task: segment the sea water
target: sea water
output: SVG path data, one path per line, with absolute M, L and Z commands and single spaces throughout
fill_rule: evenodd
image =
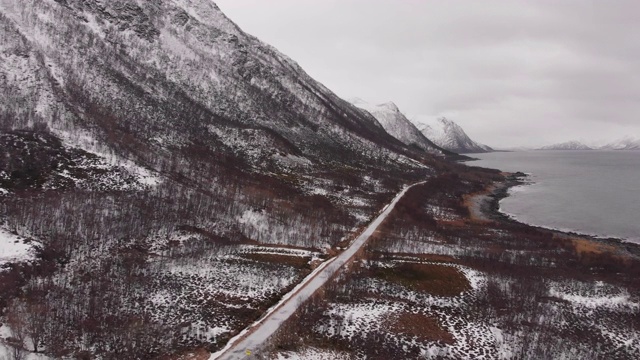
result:
M 522 222 L 544 227 L 577 232 L 602 237 L 614 237 L 640 243 L 640 151 L 527 151 L 523 152 L 501 152 L 471 155 L 481 160 L 467 163 L 471 166 L 478 166 L 510 172 L 520 171 L 529 174 L 530 184 L 510 189 L 510 195 L 501 201 L 500 210 Z

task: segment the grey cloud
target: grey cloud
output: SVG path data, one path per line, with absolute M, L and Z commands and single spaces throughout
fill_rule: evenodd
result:
M 640 61 L 640 43 L 638 39 L 640 4 L 634 0 L 602 1 L 598 0 L 530 1 L 488 0 L 479 1 L 381 0 L 218 0 L 220 7 L 244 29 L 273 45 L 300 63 L 311 75 L 345 98 L 357 96 L 372 102 L 395 101 L 410 118 L 419 119 L 448 115 L 462 125 L 473 138 L 493 146 L 534 146 L 577 138 L 612 139 L 631 134 L 640 135 Z

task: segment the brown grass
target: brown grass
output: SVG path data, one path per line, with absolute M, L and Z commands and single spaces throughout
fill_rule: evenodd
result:
M 289 265 L 301 269 L 306 269 L 310 268 L 309 261 L 309 257 L 294 256 L 290 255 L 276 254 L 251 253 L 249 254 L 244 254 L 243 257 L 256 261 L 272 263 Z
M 206 360 L 210 358 L 211 354 L 207 350 L 203 349 L 196 349 L 198 350 L 191 351 L 187 353 L 178 353 L 178 354 L 163 356 L 158 359 L 165 360 Z
M 615 253 L 617 249 L 613 246 L 585 239 L 577 238 L 571 239 L 576 252 L 580 256 L 587 254 L 592 254 Z
M 405 286 L 414 290 L 427 292 L 433 295 L 451 297 L 460 295 L 464 291 L 471 289 L 471 286 L 465 276 L 456 268 L 448 266 L 430 264 L 408 263 L 404 263 L 391 268 L 381 268 L 374 270 L 374 276 Z
M 389 325 L 389 329 L 395 333 L 411 337 L 417 337 L 418 341 L 427 342 L 442 342 L 448 344 L 453 344 L 455 341 L 453 335 L 442 328 L 437 319 L 421 314 L 419 314 L 404 312 L 393 317 Z
M 316 249 L 311 248 L 307 247 L 299 246 L 284 244 L 272 244 L 260 243 L 260 247 L 268 248 L 281 249 L 305 250 L 310 251 L 316 251 Z
M 462 199 L 463 206 L 467 208 L 469 212 L 469 219 L 474 222 L 483 223 L 490 222 L 481 214 L 479 214 L 480 210 L 480 206 L 476 202 L 481 201 L 476 198 L 487 195 L 493 192 L 497 187 L 493 184 L 486 187 L 486 188 L 481 191 L 473 193 L 463 195 Z
M 468 223 L 466 219 L 457 219 L 455 220 L 439 220 L 438 222 L 441 224 L 450 226 L 455 227 L 469 227 Z M 480 222 L 485 221 L 476 218 L 472 215 L 471 220 L 476 222 Z

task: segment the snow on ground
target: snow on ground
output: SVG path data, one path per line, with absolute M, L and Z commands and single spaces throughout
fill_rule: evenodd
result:
M 14 234 L 4 229 L 0 228 L 0 267 L 5 264 L 13 262 L 22 262 L 31 260 L 35 258 L 36 247 L 38 243 L 28 241 L 24 238 Z
M 282 352 L 275 355 L 275 360 L 325 360 L 329 359 L 334 360 L 347 360 L 352 359 L 351 354 L 336 351 L 319 349 L 313 348 L 307 348 L 303 350 L 298 352 Z
M 619 308 L 640 309 L 640 305 L 636 302 L 631 301 L 629 294 L 622 294 L 615 296 L 585 296 L 574 294 L 568 294 L 560 292 L 552 288 L 549 295 L 555 297 L 571 302 L 575 306 L 580 306 L 588 308 Z
M 364 331 L 369 332 L 377 330 L 381 330 L 389 315 L 400 311 L 405 307 L 402 303 L 392 302 L 375 303 L 368 302 L 354 304 L 332 303 L 330 308 L 326 314 L 330 317 L 330 322 L 317 324 L 316 331 L 323 333 L 331 337 L 337 336 L 350 341 L 355 336 L 361 335 Z
M 475 321 L 466 316 L 457 314 L 451 315 L 444 313 L 439 313 L 439 318 L 448 332 L 452 334 L 456 342 L 451 345 L 443 345 L 436 343 L 424 344 L 421 349 L 421 354 L 428 358 L 442 357 L 460 359 L 485 359 L 506 358 L 511 351 L 509 345 L 505 344 L 502 332 L 499 328 L 493 327 L 483 322 Z
M 427 211 L 435 220 L 444 221 L 450 221 L 459 220 L 461 217 L 458 215 L 451 209 L 439 206 L 427 204 Z
M 11 330 L 5 325 L 0 324 L 0 360 L 8 360 L 13 359 L 13 349 L 7 345 L 7 339 L 12 336 Z M 51 358 L 42 354 L 37 354 L 24 351 L 25 357 L 22 359 L 27 360 L 49 360 L 53 358 Z
M 379 250 L 393 254 L 413 253 L 416 254 L 435 254 L 453 256 L 453 257 L 467 255 L 471 253 L 483 251 L 485 249 L 481 246 L 472 246 L 464 244 L 461 242 L 453 242 L 457 239 L 447 239 L 447 241 L 442 240 L 434 234 L 414 233 L 408 233 L 397 241 L 388 241 L 378 245 Z
M 161 178 L 148 169 L 145 168 L 128 159 L 123 158 L 117 155 L 110 149 L 103 145 L 92 136 L 88 131 L 76 130 L 72 132 L 57 129 L 52 125 L 53 133 L 60 138 L 64 145 L 69 148 L 77 148 L 100 157 L 98 163 L 102 163 L 107 167 L 120 167 L 136 178 L 139 183 L 145 186 L 153 187 L 161 183 Z
M 237 219 L 240 224 L 251 227 L 256 231 L 260 233 L 266 232 L 269 228 L 269 218 L 264 210 L 259 211 L 251 209 L 252 210 L 247 210 Z
M 385 209 L 352 243 L 347 249 L 335 258 L 329 260 L 317 268 L 285 296 L 281 304 L 275 307 L 259 322 L 252 325 L 252 332 L 244 338 L 238 337 L 229 341 L 226 348 L 217 353 L 211 355 L 211 359 L 241 359 L 246 357 L 244 350 L 260 348 L 268 338 L 275 333 L 282 323 L 295 313 L 296 309 L 322 286 L 348 262 L 352 259 L 358 251 L 362 248 L 384 220 L 388 217 L 395 205 L 410 188 L 408 187 L 402 190 Z
M 241 298 L 245 301 L 258 301 L 263 300 L 294 283 L 296 279 L 297 271 L 292 267 L 266 264 L 244 259 L 231 255 L 224 258 L 212 258 L 208 261 L 193 261 L 189 263 L 171 262 L 167 268 L 165 274 L 170 277 L 183 278 L 188 281 L 192 279 L 209 279 L 204 285 L 203 290 L 207 293 Z
M 360 297 L 354 302 L 337 302 L 331 303 L 323 318 L 314 328 L 314 332 L 322 334 L 330 338 L 339 338 L 352 341 L 356 338 L 367 338 L 368 334 L 384 334 L 385 342 L 393 343 L 392 347 L 409 351 L 417 351 L 423 358 L 438 358 L 436 357 L 473 359 L 490 358 L 510 358 L 513 351 L 501 329 L 496 326 L 477 319 L 465 311 L 486 288 L 486 279 L 483 274 L 470 268 L 454 264 L 430 263 L 439 266 L 451 266 L 463 273 L 471 286 L 470 289 L 455 297 L 433 295 L 425 292 L 411 290 L 401 285 L 375 278 L 362 278 L 351 285 L 356 289 L 365 290 L 367 294 Z M 438 341 L 425 341 L 409 335 L 389 331 L 389 321 L 404 313 L 418 314 L 437 320 L 443 330 L 452 335 L 454 342 L 449 344 Z M 384 266 L 381 261 L 377 266 Z
M 594 283 L 573 281 L 554 281 L 549 284 L 549 296 L 566 301 L 562 306 L 563 312 L 573 326 L 577 324 L 590 329 L 591 332 L 598 333 L 612 344 L 615 348 L 624 349 L 626 354 L 636 354 L 640 359 L 640 331 L 630 331 L 629 327 L 624 325 L 624 322 L 638 314 L 640 310 L 640 294 L 632 294 L 606 283 L 599 281 Z
M 297 307 L 317 289 L 319 285 L 325 282 L 327 278 L 325 271 L 334 272 L 336 267 L 328 266 L 334 263 L 335 257 L 320 265 L 290 291 L 282 297 L 278 303 L 273 306 L 257 321 L 237 334 L 234 338 L 230 339 L 224 348 L 210 355 L 210 360 L 220 359 L 223 355 L 230 359 L 237 358 L 244 358 L 244 350 L 258 348 L 277 330 L 284 320 L 291 316 Z
M 237 249 L 234 252 L 239 255 L 250 254 L 260 254 L 279 255 L 299 257 L 305 258 L 309 258 L 309 263 L 319 260 L 323 260 L 323 253 L 306 249 L 292 248 L 272 246 L 244 245 L 239 245 Z
M 309 181 L 302 184 L 301 190 L 310 195 L 318 195 L 325 196 L 331 199 L 335 202 L 341 204 L 351 207 L 367 207 L 371 205 L 370 200 L 362 197 L 361 194 L 355 194 L 351 188 L 345 187 L 342 191 L 336 190 L 335 185 L 333 182 L 320 179 L 312 179 L 307 179 Z M 377 189 L 374 191 L 384 192 L 386 189 L 378 189 L 378 184 L 374 182 L 370 181 L 362 181 L 365 183 L 372 183 L 369 185 Z
M 602 282 L 596 282 L 595 285 L 575 282 L 570 284 L 562 283 L 551 283 L 549 291 L 549 296 L 556 297 L 568 301 L 575 307 L 582 307 L 591 309 L 602 308 L 636 311 L 640 310 L 640 303 L 633 300 L 628 292 L 622 292 Z
M 248 246 L 242 246 L 239 250 L 234 247 L 221 251 L 206 251 L 181 258 L 171 259 L 159 258 L 151 264 L 156 276 L 152 287 L 157 290 L 150 295 L 150 312 L 159 321 L 176 326 L 190 325 L 182 329 L 182 342 L 197 345 L 203 342 L 217 346 L 223 344 L 229 336 L 242 329 L 256 317 L 263 313 L 265 307 L 280 297 L 290 287 L 297 283 L 308 273 L 308 269 L 303 269 L 289 265 L 271 262 L 265 262 L 246 258 L 246 254 L 257 254 L 259 250 L 280 255 L 291 254 L 306 255 L 312 252 L 304 250 Z
M 294 155 L 290 154 L 285 154 L 284 156 L 280 154 L 275 154 L 274 157 L 280 164 L 288 168 L 307 167 L 313 165 L 312 161 L 304 157 Z

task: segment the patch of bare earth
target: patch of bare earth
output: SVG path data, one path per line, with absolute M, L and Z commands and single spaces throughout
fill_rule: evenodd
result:
M 284 264 L 292 266 L 299 269 L 309 268 L 309 257 L 304 257 L 292 255 L 273 254 L 253 253 L 245 254 L 244 253 L 243 257 L 252 260 L 263 262 L 279 264 Z
M 394 333 L 410 337 L 414 337 L 421 342 L 441 342 L 447 344 L 453 344 L 455 340 L 452 334 L 442 328 L 437 319 L 422 314 L 416 313 L 403 312 L 392 317 L 389 323 L 389 330 Z
M 210 358 L 210 353 L 205 349 L 197 349 L 197 350 L 185 353 L 182 353 L 171 355 L 161 357 L 158 359 L 165 360 L 206 360 Z
M 438 296 L 446 296 L 450 297 L 457 296 L 471 288 L 469 282 L 462 272 L 456 267 L 431 264 L 409 263 L 402 263 L 390 268 L 379 268 L 374 270 L 374 275 L 385 280 L 400 284 L 416 291 L 421 291 Z

